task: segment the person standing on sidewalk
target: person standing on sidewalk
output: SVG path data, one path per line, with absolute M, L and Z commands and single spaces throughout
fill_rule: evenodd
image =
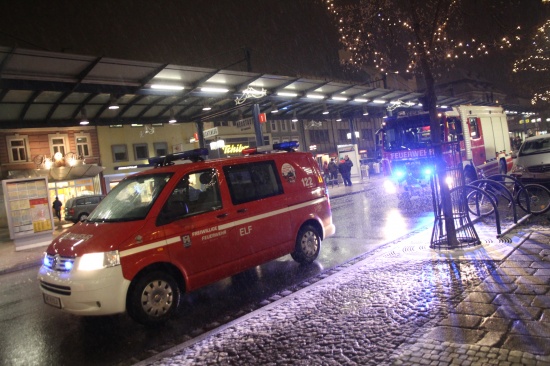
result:
M 323 170 L 323 175 L 326 183 L 328 183 L 329 178 L 330 180 L 328 165 L 327 161 L 324 161 L 323 164 L 322 168 Z
M 62 203 L 59 199 L 57 195 L 52 205 L 53 207 L 54 213 L 57 218 L 61 221 L 61 211 Z
M 345 155 L 343 163 L 340 164 L 341 168 L 340 174 L 341 172 L 343 180 L 345 186 L 350 186 L 352 185 L 351 178 L 351 169 L 353 165 L 348 155 Z
M 333 157 L 331 160 L 329 164 L 328 163 L 328 168 L 330 176 L 330 180 L 333 186 L 336 182 L 337 186 L 339 186 L 338 177 L 338 167 L 336 164 Z

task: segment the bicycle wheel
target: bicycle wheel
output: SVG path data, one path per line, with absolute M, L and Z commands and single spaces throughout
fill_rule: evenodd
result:
M 477 191 L 472 191 L 467 194 L 466 199 L 468 210 L 470 213 L 476 216 L 483 216 L 491 214 L 494 212 L 494 205 L 491 201 L 490 194 L 486 192 L 484 193 Z
M 541 214 L 546 212 L 550 207 L 550 190 L 543 186 L 538 184 L 528 184 L 521 188 L 520 188 L 516 196 L 517 203 L 524 212 L 535 214 Z

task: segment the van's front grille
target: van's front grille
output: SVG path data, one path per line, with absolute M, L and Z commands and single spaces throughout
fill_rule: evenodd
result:
M 542 165 L 532 166 L 528 168 L 528 171 L 532 173 L 543 173 L 550 172 L 550 164 L 546 164 Z
M 65 272 L 69 272 L 73 266 L 75 261 L 75 257 L 64 257 L 57 254 L 53 255 L 46 254 L 43 264 L 45 267 L 56 271 Z
M 62 295 L 70 296 L 71 294 L 71 288 L 68 286 L 62 286 L 49 283 L 44 281 L 40 281 L 40 286 L 44 289 L 57 294 Z

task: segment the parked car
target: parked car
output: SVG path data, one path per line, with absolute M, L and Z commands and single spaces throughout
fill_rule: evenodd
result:
M 103 195 L 88 195 L 84 196 L 70 198 L 66 203 L 64 209 L 64 220 L 69 221 L 76 223 L 80 221 L 86 220 L 89 215 L 101 201 L 105 196 Z
M 517 178 L 523 183 L 538 183 L 550 188 L 550 135 L 538 135 L 540 136 L 529 137 L 523 142 L 518 152 L 518 154 L 511 172 L 511 175 Z

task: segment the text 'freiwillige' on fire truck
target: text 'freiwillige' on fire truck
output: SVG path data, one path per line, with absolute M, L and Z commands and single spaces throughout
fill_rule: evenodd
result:
M 476 180 L 482 173 L 486 176 L 497 174 L 505 174 L 512 168 L 512 152 L 506 115 L 501 107 L 477 106 L 463 105 L 454 107 L 449 111 L 439 112 L 443 146 L 460 146 L 460 156 L 458 164 L 462 164 L 466 183 Z M 430 178 L 434 172 L 433 151 L 430 133 L 430 120 L 428 112 L 404 117 L 388 117 L 385 121 L 383 128 L 377 132 L 379 154 L 384 173 L 388 178 L 384 183 L 387 193 L 396 193 L 403 198 L 427 194 L 430 186 Z M 447 164 L 451 164 L 450 154 L 444 150 L 443 156 Z

